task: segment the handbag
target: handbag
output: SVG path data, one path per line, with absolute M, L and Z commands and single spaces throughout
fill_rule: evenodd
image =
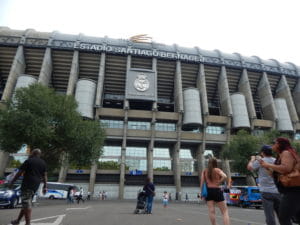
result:
M 292 154 L 296 161 L 294 167 L 290 173 L 284 174 L 280 174 L 278 177 L 278 181 L 285 187 L 300 187 L 300 157 L 297 155 L 298 154 L 292 151 L 288 151 Z
M 201 191 L 201 196 L 205 198 L 206 198 L 208 194 L 207 190 L 207 186 L 205 181 L 204 180 Z

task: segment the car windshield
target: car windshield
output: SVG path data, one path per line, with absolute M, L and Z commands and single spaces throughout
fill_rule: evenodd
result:
M 10 189 L 8 184 L 1 184 L 0 187 L 0 191 L 7 191 L 8 190 L 15 189 L 19 186 L 17 185 L 13 185 L 12 188 L 11 187 Z

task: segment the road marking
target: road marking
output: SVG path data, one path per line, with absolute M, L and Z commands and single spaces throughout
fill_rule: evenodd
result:
M 88 207 L 80 208 L 68 208 L 66 209 L 67 211 L 72 210 L 83 210 L 91 208 L 91 206 L 86 206 Z
M 62 221 L 65 216 L 65 214 L 61 215 L 59 215 L 48 217 L 40 218 L 31 220 L 31 224 L 34 225 L 60 225 Z M 57 218 L 54 222 L 48 223 L 50 222 L 46 223 L 32 223 L 34 222 L 44 220 L 52 219 L 53 218 Z M 25 222 L 21 222 L 20 225 L 25 225 Z

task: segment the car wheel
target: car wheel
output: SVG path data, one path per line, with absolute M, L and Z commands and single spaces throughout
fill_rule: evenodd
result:
M 48 197 L 50 198 L 49 199 L 53 200 L 54 198 L 54 196 L 52 195 Z
M 18 203 L 18 199 L 16 198 L 14 198 L 11 203 L 10 206 L 10 208 L 15 208 L 16 207 Z

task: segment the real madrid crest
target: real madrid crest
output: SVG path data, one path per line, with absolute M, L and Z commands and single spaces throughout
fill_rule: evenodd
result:
M 149 89 L 150 83 L 147 77 L 144 73 L 139 73 L 141 74 L 138 74 L 134 82 L 134 86 L 136 90 L 144 92 L 145 91 Z

